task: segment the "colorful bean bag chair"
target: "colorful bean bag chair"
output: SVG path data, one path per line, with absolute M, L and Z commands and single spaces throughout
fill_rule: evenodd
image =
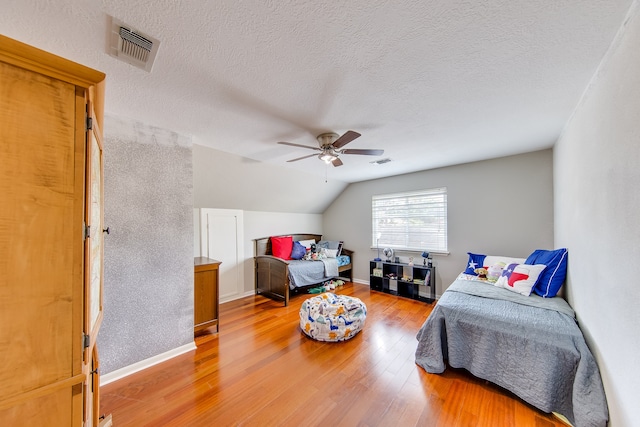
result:
M 348 340 L 357 334 L 364 326 L 367 312 L 365 304 L 358 298 L 330 293 L 325 293 L 310 298 L 303 302 L 300 309 L 300 328 L 307 335 L 315 340 L 332 342 Z

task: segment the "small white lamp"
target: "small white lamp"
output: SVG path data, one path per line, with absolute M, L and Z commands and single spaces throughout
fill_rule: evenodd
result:
M 377 233 L 376 237 L 377 239 L 377 256 L 374 260 L 374 261 L 379 262 L 381 261 L 380 255 L 379 244 L 379 240 L 381 236 L 381 233 Z

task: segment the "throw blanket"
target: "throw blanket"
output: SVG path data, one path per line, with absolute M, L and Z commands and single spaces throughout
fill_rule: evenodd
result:
M 511 298 L 510 291 L 482 283 L 457 280 L 442 296 L 417 334 L 416 363 L 430 373 L 442 373 L 445 369 L 445 358 L 453 368 L 464 368 L 476 376 L 492 382 L 511 391 L 527 402 L 545 412 L 556 412 L 563 415 L 575 426 L 605 426 L 608 418 L 607 404 L 598 368 L 595 361 L 573 316 L 548 308 L 542 308 L 506 300 Z M 496 295 L 496 290 L 498 294 L 504 294 L 504 299 L 479 296 L 475 294 Z
M 325 277 L 329 278 L 336 277 L 339 275 L 338 268 L 338 263 L 336 258 L 328 258 L 326 259 L 322 259 L 321 261 L 323 262 L 324 266 L 324 271 Z
M 290 289 L 318 284 L 323 282 L 331 278 L 338 276 L 338 271 L 337 260 L 333 258 L 313 261 L 309 260 L 292 260 L 288 261 L 289 283 Z

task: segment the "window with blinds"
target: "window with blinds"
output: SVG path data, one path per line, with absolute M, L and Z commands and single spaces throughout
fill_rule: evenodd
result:
M 447 187 L 410 192 L 372 196 L 372 247 L 387 247 L 402 250 L 438 252 L 447 252 Z

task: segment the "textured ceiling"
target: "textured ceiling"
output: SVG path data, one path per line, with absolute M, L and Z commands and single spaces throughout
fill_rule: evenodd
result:
M 552 147 L 626 16 L 632 0 L 485 0 L 382 1 L 378 0 L 272 1 L 242 0 L 190 1 L 1 0 L 0 33 L 92 67 L 107 73 L 106 112 L 193 136 L 193 142 L 260 161 L 295 168 L 341 181 L 352 182 Z M 162 42 L 151 74 L 107 56 L 107 13 Z M 342 133 L 350 128 L 363 134 L 346 148 L 382 148 L 392 161 L 381 166 L 368 163 L 380 157 L 342 155 L 344 166 L 327 168 L 319 159 L 311 158 L 292 163 L 285 161 L 313 153 L 304 149 L 276 144 L 279 140 L 316 147 L 315 135 L 327 131 Z

